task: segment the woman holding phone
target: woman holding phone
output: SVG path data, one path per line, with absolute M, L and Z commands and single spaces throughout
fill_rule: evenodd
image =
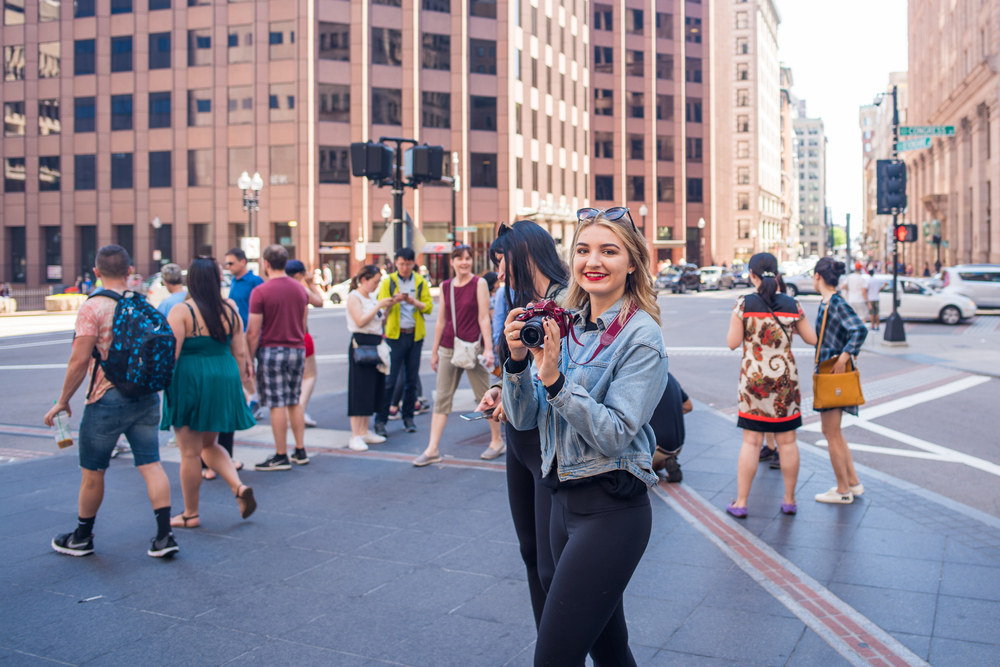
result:
M 649 422 L 667 383 L 667 364 L 647 246 L 624 207 L 600 211 L 589 207 L 578 211 L 579 224 L 572 244 L 573 260 L 566 305 L 574 311 L 568 318 L 553 312 L 541 324 L 545 336 L 539 347 L 527 348 L 520 340 L 526 322 L 519 320 L 522 308 L 511 309 L 504 330 L 511 357 L 505 362 L 502 401 L 507 418 L 518 431 L 540 429 L 542 483 L 551 490 L 550 541 L 555 568 L 540 621 L 534 665 L 581 665 L 589 651 L 596 664 L 634 666 L 621 597 L 646 547 L 652 526 L 648 487 L 658 481 L 651 469 L 654 435 Z M 562 339 L 562 328 L 570 329 L 572 335 Z M 529 351 L 536 368 L 528 368 Z

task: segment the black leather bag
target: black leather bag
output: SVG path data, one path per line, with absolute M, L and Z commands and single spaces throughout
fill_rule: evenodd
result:
M 352 341 L 352 346 L 355 364 L 363 366 L 377 366 L 382 362 L 378 352 L 378 346 L 368 345 L 358 345 L 356 341 Z

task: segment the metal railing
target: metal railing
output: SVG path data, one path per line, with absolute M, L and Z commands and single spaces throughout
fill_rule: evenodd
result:
M 16 300 L 17 304 L 17 312 L 45 310 L 45 298 L 53 294 L 53 288 L 50 286 L 31 288 L 12 286 L 10 292 L 10 297 Z

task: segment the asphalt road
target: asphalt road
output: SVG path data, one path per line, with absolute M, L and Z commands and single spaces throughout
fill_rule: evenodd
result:
M 1000 518 L 1000 439 L 1000 380 L 866 352 L 859 358 L 868 406 L 882 411 L 861 425 L 847 427 L 845 435 L 855 448 L 855 460 Z M 0 462 L 55 450 L 52 439 L 16 433 L 18 426 L 40 428 L 42 416 L 60 390 L 72 335 L 63 319 L 41 317 L 0 320 Z M 707 408 L 735 414 L 740 355 L 725 348 L 725 336 L 736 291 L 660 296 L 664 337 L 669 350 L 671 371 L 690 395 Z M 310 312 L 310 329 L 315 339 L 319 365 L 319 377 L 314 398 L 346 392 L 346 359 L 349 338 L 342 305 Z M 811 350 L 799 341 L 795 345 L 805 395 L 810 395 Z M 808 426 L 816 418 L 808 414 L 799 439 L 804 443 L 823 444 L 823 437 Z M 421 376 L 428 394 L 433 390 L 433 379 L 426 347 Z M 814 320 L 819 297 L 804 296 L 799 299 L 810 319 Z M 917 335 L 936 335 L 953 331 L 944 325 L 924 324 Z M 82 390 L 72 402 L 74 427 L 83 411 Z M 336 423 L 346 423 L 345 416 L 335 415 Z M 962 335 L 954 335 L 956 344 L 961 344 Z

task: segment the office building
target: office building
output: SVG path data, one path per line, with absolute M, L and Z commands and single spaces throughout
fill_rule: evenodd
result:
M 822 118 L 797 118 L 792 122 L 797 141 L 799 190 L 798 195 L 798 211 L 801 228 L 800 244 L 804 256 L 825 256 L 832 248 L 829 243 L 828 218 L 826 200 L 826 140 Z

